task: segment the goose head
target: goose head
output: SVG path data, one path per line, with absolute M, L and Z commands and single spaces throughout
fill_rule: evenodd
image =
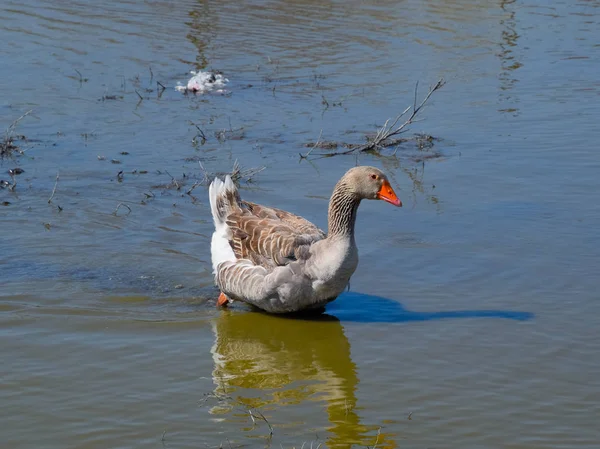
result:
M 392 188 L 386 175 L 380 170 L 374 167 L 368 166 L 359 166 L 351 169 L 346 173 L 342 179 L 348 188 L 360 199 L 382 200 L 401 208 L 402 203 Z

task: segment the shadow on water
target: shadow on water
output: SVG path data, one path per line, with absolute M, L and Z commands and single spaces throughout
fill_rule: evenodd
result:
M 535 317 L 533 313 L 527 312 L 504 310 L 471 310 L 428 312 L 418 312 L 405 309 L 401 303 L 387 298 L 355 292 L 346 292 L 339 296 L 337 300 L 327 306 L 327 314 L 332 315 L 344 322 L 377 323 L 395 323 L 421 321 L 427 321 L 454 318 L 500 318 L 521 321 L 529 320 Z
M 222 311 L 213 323 L 215 342 L 211 350 L 214 362 L 212 377 L 215 385 L 214 396 L 229 399 L 220 401 L 209 410 L 212 415 L 226 415 L 228 421 L 248 420 L 248 409 L 260 409 L 275 428 L 274 436 L 279 436 L 289 425 L 285 416 L 296 416 L 290 420 L 296 422 L 298 418 L 293 409 L 286 413 L 287 408 L 309 402 L 324 403 L 324 409 L 327 415 L 326 427 L 329 433 L 326 446 L 332 448 L 373 445 L 380 423 L 364 424 L 356 410 L 357 401 L 356 392 L 359 381 L 356 365 L 351 358 L 350 345 L 340 320 L 324 317 L 313 319 L 287 319 L 258 312 Z M 378 437 L 378 447 L 387 448 L 395 447 L 393 435 L 382 432 Z M 305 418 L 316 427 L 315 432 L 324 425 L 318 416 Z

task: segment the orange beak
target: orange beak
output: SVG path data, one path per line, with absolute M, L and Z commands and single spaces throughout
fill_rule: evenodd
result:
M 377 198 L 385 201 L 398 207 L 402 207 L 402 203 L 395 193 L 391 186 L 387 180 L 385 180 L 377 194 Z

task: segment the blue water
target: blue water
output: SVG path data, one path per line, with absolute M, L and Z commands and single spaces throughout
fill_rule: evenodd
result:
M 7 169 L 22 167 L 14 192 L 0 187 L 0 219 L 0 336 L 5 362 L 0 370 L 2 440 L 12 447 L 199 447 L 322 444 L 328 447 L 597 448 L 600 395 L 598 268 L 600 260 L 599 151 L 600 2 L 591 0 L 548 4 L 536 1 L 235 2 L 57 2 L 5 0 L 0 7 L 0 128 L 31 110 L 13 129 L 23 153 L 0 161 L 0 178 L 12 182 Z M 379 166 L 388 174 L 404 208 L 366 200 L 359 209 L 357 231 L 360 261 L 349 291 L 328 307 L 329 321 L 274 319 L 236 305 L 231 312 L 215 311 L 209 248 L 212 227 L 205 186 L 186 192 L 207 173 L 228 172 L 236 160 L 244 168 L 265 167 L 241 188 L 245 199 L 290 210 L 326 227 L 327 199 L 340 175 L 357 163 Z M 433 149 L 420 151 L 410 143 L 375 154 L 300 158 L 316 140 L 357 143 L 413 103 L 416 82 L 420 99 L 440 77 L 448 83 L 432 97 L 406 136 L 419 132 L 435 136 Z M 184 95 L 174 89 L 198 69 L 221 70 L 230 81 L 227 95 Z M 262 419 L 254 427 L 248 408 L 262 412 L 274 429 L 272 439 Z M 203 404 L 207 394 L 231 396 L 220 401 Z M 208 139 L 201 145 L 198 127 Z

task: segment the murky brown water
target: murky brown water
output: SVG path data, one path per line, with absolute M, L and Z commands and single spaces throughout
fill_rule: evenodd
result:
M 22 167 L 14 192 L 0 188 L 0 238 L 0 404 L 0 442 L 10 448 L 262 447 L 312 447 L 511 448 L 600 448 L 600 339 L 598 334 L 600 234 L 598 120 L 600 113 L 600 2 L 470 2 L 466 1 L 300 2 L 58 2 L 5 0 L 0 6 L 0 126 L 5 127 L 28 110 L 34 111 L 17 124 L 25 154 L 2 162 L 0 178 L 11 181 L 7 169 Z M 442 75 L 449 83 L 433 96 L 414 130 L 441 138 L 433 148 L 443 156 L 419 162 L 423 154 L 406 145 L 395 156 L 359 155 L 358 162 L 380 166 L 390 175 L 406 207 L 398 210 L 374 201 L 361 205 L 357 228 L 361 262 L 348 294 L 333 303 L 322 320 L 294 320 L 263 315 L 238 306 L 229 311 L 215 311 L 209 252 L 211 222 L 205 187 L 185 193 L 203 174 L 198 161 L 210 172 L 229 171 L 236 159 L 245 167 L 266 166 L 242 192 L 248 199 L 290 209 L 325 227 L 327 198 L 339 176 L 357 162 L 354 156 L 298 162 L 305 143 L 317 139 L 356 142 L 411 104 L 415 81 L 421 81 L 421 94 Z M 186 96 L 174 90 L 175 83 L 187 81 L 189 69 L 221 69 L 230 80 L 230 95 Z M 217 139 L 216 134 L 232 128 L 237 138 Z M 209 137 L 201 146 L 194 123 Z

